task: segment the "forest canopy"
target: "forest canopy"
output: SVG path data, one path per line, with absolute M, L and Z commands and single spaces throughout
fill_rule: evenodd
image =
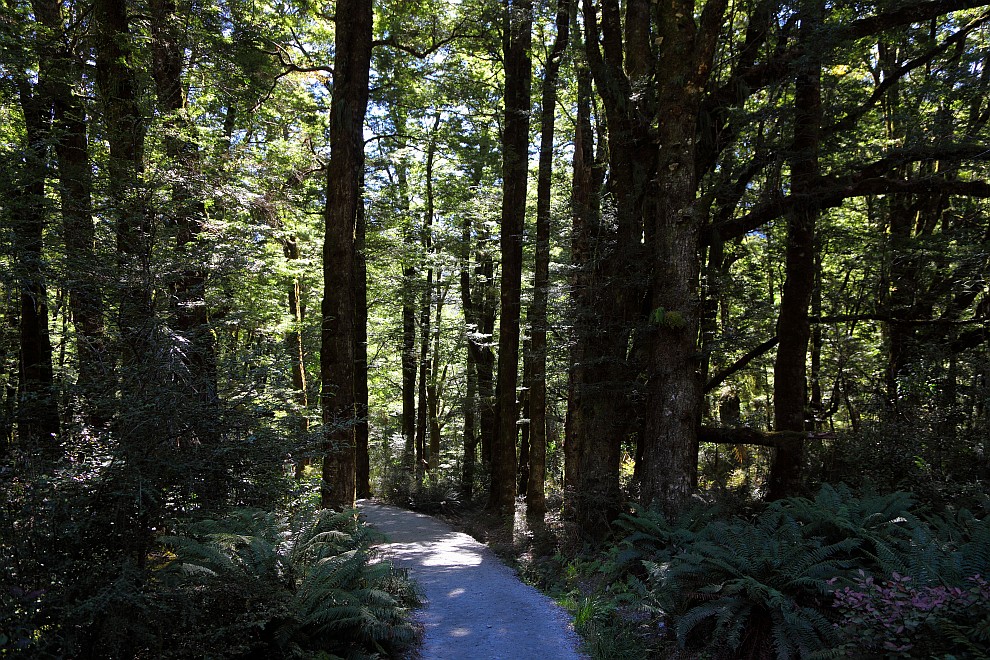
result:
M 237 511 L 348 510 L 370 495 L 424 507 L 474 501 L 504 515 L 524 496 L 531 519 L 560 514 L 583 541 L 603 542 L 633 501 L 672 520 L 700 501 L 777 501 L 834 482 L 913 491 L 936 508 L 984 489 L 990 424 L 990 216 L 989 211 L 990 5 L 976 0 L 659 0 L 252 0 L 3 0 L 0 16 L 0 499 L 1 601 L 42 629 L 56 619 L 81 621 L 49 634 L 71 654 L 99 648 L 95 631 L 111 620 L 99 597 L 120 610 L 170 559 L 161 539 L 204 530 L 203 520 L 250 520 L 260 539 L 286 523 Z M 161 636 L 147 629 L 116 650 Z

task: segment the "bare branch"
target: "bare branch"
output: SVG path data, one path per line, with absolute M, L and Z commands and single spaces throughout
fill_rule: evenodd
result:
M 743 369 L 754 359 L 766 353 L 776 346 L 780 340 L 775 336 L 753 348 L 738 359 L 731 365 L 719 371 L 706 382 L 704 389 L 705 392 L 709 392 L 719 386 L 728 378 Z

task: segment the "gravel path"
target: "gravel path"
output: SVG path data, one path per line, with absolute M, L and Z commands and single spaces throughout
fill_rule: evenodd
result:
M 577 650 L 579 641 L 569 624 L 569 616 L 550 599 L 534 588 L 525 584 L 484 545 L 430 516 L 364 500 L 357 502 L 362 517 L 392 541 L 384 546 L 386 553 L 398 566 L 406 568 L 425 596 L 426 604 L 416 615 L 425 632 L 421 653 L 423 660 L 575 660 L 585 657 Z

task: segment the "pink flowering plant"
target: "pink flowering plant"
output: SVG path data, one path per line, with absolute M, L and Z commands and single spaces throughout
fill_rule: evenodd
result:
M 844 642 L 840 648 L 848 657 L 864 657 L 871 653 L 885 656 L 910 657 L 987 657 L 990 653 L 990 583 L 981 575 L 970 576 L 957 586 L 915 584 L 911 577 L 894 572 L 888 580 L 878 580 L 859 569 L 849 585 L 833 591 L 833 607 L 841 617 L 836 625 Z M 837 578 L 829 581 L 835 586 Z

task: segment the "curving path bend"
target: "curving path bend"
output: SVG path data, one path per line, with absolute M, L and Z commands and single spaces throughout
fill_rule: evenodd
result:
M 423 660 L 578 660 L 585 657 L 578 651 L 579 639 L 570 626 L 568 615 L 549 598 L 531 586 L 526 585 L 485 546 L 466 534 L 458 532 L 433 517 L 361 499 L 358 504 L 362 518 L 389 537 L 390 542 L 381 546 L 385 555 L 405 569 L 418 584 L 426 602 L 416 617 L 424 627 Z

